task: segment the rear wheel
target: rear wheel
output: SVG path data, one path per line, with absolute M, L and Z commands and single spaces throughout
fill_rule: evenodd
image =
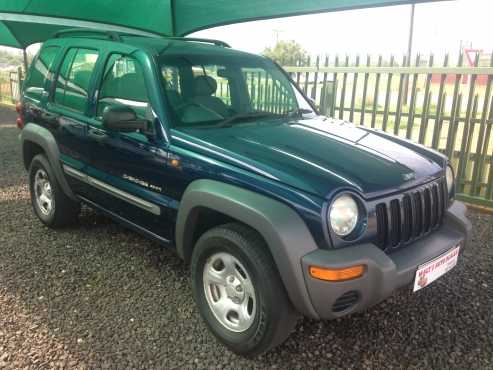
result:
M 46 225 L 54 228 L 67 226 L 75 223 L 80 210 L 80 204 L 72 200 L 66 196 L 53 173 L 52 167 L 44 155 L 40 154 L 35 156 L 31 162 L 29 170 L 29 181 L 32 206 L 37 217 Z
M 213 334 L 231 350 L 241 355 L 254 356 L 265 352 L 284 341 L 288 336 L 296 323 L 297 315 L 290 302 L 274 262 L 264 241 L 256 231 L 244 225 L 235 223 L 214 228 L 204 234 L 198 241 L 194 249 L 191 262 L 193 293 L 201 314 Z

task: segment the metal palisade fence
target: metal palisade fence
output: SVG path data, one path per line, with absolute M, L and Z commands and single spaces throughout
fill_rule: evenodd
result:
M 457 197 L 469 202 L 493 208 L 493 101 L 492 94 L 493 68 L 493 55 L 462 53 L 453 67 L 447 54 L 438 64 L 432 54 L 426 58 L 417 55 L 410 64 L 405 57 L 397 62 L 393 56 L 386 60 L 381 57 L 375 58 L 342 58 L 336 57 L 332 60 L 328 57 L 304 61 L 295 66 L 285 66 L 284 68 L 305 93 L 315 101 L 322 114 L 385 131 L 417 142 L 446 154 L 451 160 L 457 179 Z
M 21 67 L 13 70 L 0 71 L 0 103 L 6 103 L 11 104 L 16 102 L 20 99 L 20 95 L 23 75 Z

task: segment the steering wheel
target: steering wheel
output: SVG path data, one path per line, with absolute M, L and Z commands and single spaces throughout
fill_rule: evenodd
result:
M 192 117 L 201 117 L 202 115 L 204 119 L 198 119 L 197 121 L 219 120 L 224 119 L 224 116 L 209 108 L 199 103 L 190 101 L 180 104 L 176 109 L 177 113 L 180 115 L 182 120 L 188 121 L 187 116 L 192 115 Z M 195 112 L 191 108 L 195 106 Z M 199 110 L 197 113 L 197 109 Z M 194 121 L 197 119 L 195 118 Z
M 220 116 L 222 116 L 213 110 L 199 103 L 193 102 L 194 101 L 189 101 L 181 104 L 175 109 L 180 112 L 181 112 L 190 107 L 195 106 L 206 111 L 216 114 Z

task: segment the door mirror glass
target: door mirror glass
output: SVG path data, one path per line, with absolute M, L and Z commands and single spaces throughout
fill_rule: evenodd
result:
M 149 122 L 146 120 L 137 118 L 136 112 L 130 107 L 121 105 L 122 106 L 108 106 L 104 109 L 103 114 L 103 126 L 107 129 L 112 131 L 123 132 L 134 132 L 139 130 L 145 133 L 149 131 Z

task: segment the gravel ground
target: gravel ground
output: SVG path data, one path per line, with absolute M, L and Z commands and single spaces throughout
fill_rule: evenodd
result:
M 270 353 L 253 360 L 243 359 L 225 350 L 206 329 L 192 301 L 188 269 L 171 251 L 167 251 L 86 208 L 76 228 L 55 232 L 41 225 L 31 211 L 25 173 L 22 166 L 14 113 L 6 108 L 0 109 L 0 369 L 44 368 L 144 368 L 281 369 L 336 368 L 381 369 L 388 368 L 493 369 L 493 320 L 491 311 L 493 280 L 493 217 L 476 213 L 471 215 L 474 226 L 473 242 L 454 271 L 417 294 L 404 291 L 366 312 L 330 322 L 320 322 L 302 319 L 287 342 Z

